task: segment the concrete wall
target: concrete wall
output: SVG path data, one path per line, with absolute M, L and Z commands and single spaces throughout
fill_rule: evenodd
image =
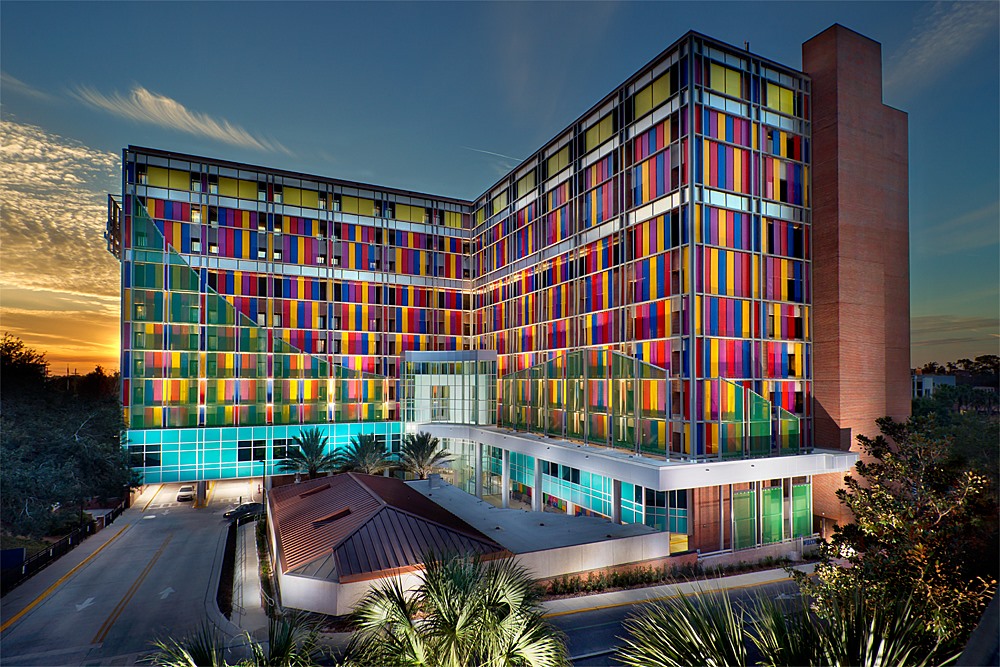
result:
M 803 44 L 803 69 L 812 79 L 813 219 L 813 337 L 816 446 L 831 449 L 856 449 L 856 435 L 877 435 L 874 419 L 887 415 L 902 419 L 910 413 L 909 344 L 908 186 L 907 115 L 882 104 L 881 44 L 836 24 Z M 842 473 L 814 477 L 814 514 L 841 521 L 847 518 L 833 493 L 842 483 Z
M 546 579 L 567 574 L 574 574 L 596 570 L 613 566 L 649 561 L 668 557 L 670 553 L 669 533 L 662 532 L 565 547 L 518 554 L 516 559 L 538 579 Z

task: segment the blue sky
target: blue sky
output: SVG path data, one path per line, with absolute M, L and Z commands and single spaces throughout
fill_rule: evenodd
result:
M 48 352 L 58 372 L 64 363 L 84 370 L 96 363 L 117 366 L 117 267 L 102 245 L 104 193 L 119 189 L 115 164 L 122 147 L 132 143 L 472 199 L 686 31 L 694 29 L 794 67 L 801 65 L 801 43 L 836 22 L 882 42 L 885 73 L 884 101 L 910 114 L 911 302 L 914 364 L 998 352 L 1000 232 L 998 108 L 1000 104 L 1000 21 L 997 3 L 268 3 L 4 3 L 0 34 L 2 141 L 0 326 Z M 69 317 L 85 326 L 66 327 Z

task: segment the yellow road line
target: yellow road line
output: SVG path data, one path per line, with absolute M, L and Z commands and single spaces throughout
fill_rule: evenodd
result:
M 114 623 L 121 614 L 142 583 L 166 548 L 173 536 L 172 532 L 165 540 L 146 567 L 140 574 L 132 585 L 99 629 L 91 643 L 95 644 L 104 640 Z
M 5 622 L 0 627 L 0 632 L 5 630 L 21 618 L 42 601 L 72 575 L 100 553 L 106 547 L 132 525 L 131 524 L 123 527 L 113 536 L 90 555 L 55 582 L 23 609 Z
M 789 581 L 792 577 L 775 579 L 753 583 L 701 590 L 690 593 L 681 593 L 612 603 L 579 609 L 560 611 L 543 614 L 543 618 L 549 618 L 614 608 L 660 601 L 677 598 L 683 595 L 697 595 L 702 593 L 709 594 L 726 591 L 750 588 Z
M 163 488 L 163 484 L 160 484 L 159 488 L 157 490 L 142 509 L 142 512 L 145 512 L 146 510 L 158 494 Z

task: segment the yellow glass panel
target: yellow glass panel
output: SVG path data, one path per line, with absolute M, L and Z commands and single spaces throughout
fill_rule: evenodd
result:
M 655 80 L 652 84 L 652 106 L 655 107 L 661 104 L 669 98 L 672 93 L 670 86 L 670 79 L 667 73 L 664 73 Z
M 302 192 L 300 189 L 291 187 L 285 187 L 283 191 L 283 203 L 292 206 L 301 206 Z
M 502 192 L 493 198 L 493 212 L 494 214 L 506 207 L 508 202 L 507 194 L 506 192 Z
M 535 179 L 535 171 L 533 170 L 517 182 L 517 196 L 520 198 L 527 194 L 530 190 L 534 188 L 536 184 Z
M 587 130 L 585 136 L 585 145 L 588 152 L 602 143 L 611 137 L 612 129 L 612 118 L 609 114 L 596 124 Z
M 224 177 L 219 177 L 219 193 L 221 196 L 237 198 L 239 195 L 238 180 Z
M 483 222 L 484 218 L 484 209 L 480 208 L 480 209 L 476 211 L 475 218 L 476 216 L 476 222 L 479 223 Z
M 551 176 L 565 169 L 569 162 L 569 147 L 567 146 L 561 149 L 555 154 L 548 158 L 548 174 Z
M 462 228 L 462 223 L 461 216 L 458 212 L 447 211 L 444 213 L 444 217 L 446 226 L 456 228 Z
M 715 90 L 736 97 L 742 97 L 741 77 L 740 72 L 716 63 L 712 63 L 710 67 L 710 87 Z
M 164 168 L 154 167 L 149 167 L 147 173 L 147 181 L 150 186 L 168 188 L 169 184 L 168 170 Z
M 171 189 L 186 190 L 190 190 L 190 173 L 186 171 L 174 170 L 169 170 L 169 186 Z
M 636 119 L 641 117 L 653 109 L 653 89 L 652 85 L 648 85 L 635 93 L 634 100 L 634 114 Z
M 785 114 L 794 115 L 794 94 L 791 90 L 769 82 L 767 85 L 767 101 L 766 106 Z
M 240 180 L 238 183 L 239 198 L 242 199 L 257 200 L 257 183 L 253 181 Z
M 357 214 L 359 210 L 359 200 L 355 197 L 344 195 L 341 199 L 341 208 L 343 212 L 348 213 Z
M 319 192 L 308 190 L 301 190 L 301 206 L 306 208 L 317 209 L 319 208 Z
M 726 93 L 735 97 L 742 97 L 741 75 L 738 71 L 726 68 Z

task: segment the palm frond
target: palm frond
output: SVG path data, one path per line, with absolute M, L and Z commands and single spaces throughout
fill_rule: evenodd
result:
M 707 594 L 702 593 L 693 599 L 683 595 L 660 602 L 647 605 L 636 614 L 626 619 L 623 625 L 627 635 L 623 639 L 624 644 L 616 654 L 616 659 L 627 665 L 638 667 L 684 667 L 697 664 L 712 667 L 741 666 L 746 664 L 746 648 L 744 642 L 744 617 L 734 609 L 727 593 Z

